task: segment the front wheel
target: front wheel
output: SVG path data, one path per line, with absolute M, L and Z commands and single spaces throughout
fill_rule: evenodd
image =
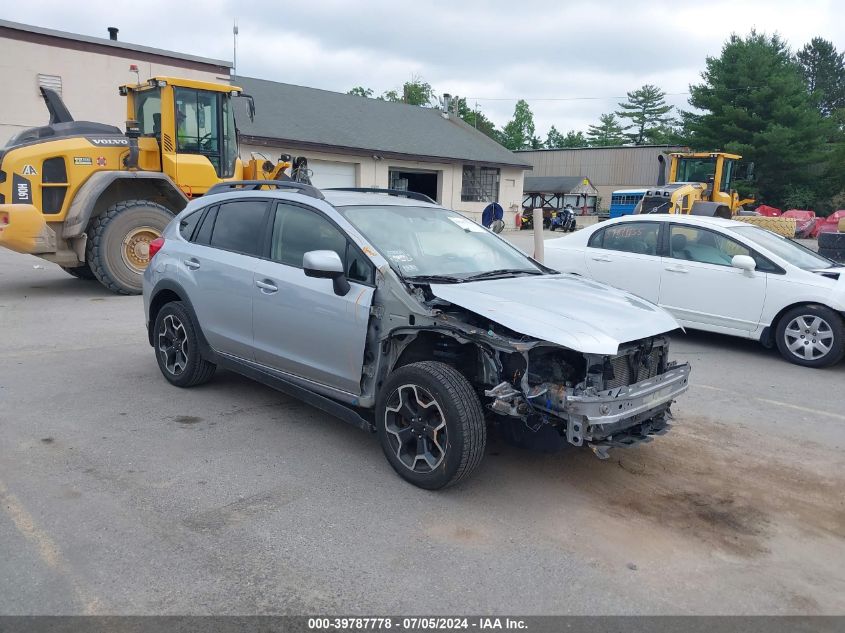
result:
M 820 368 L 832 365 L 840 361 L 845 355 L 845 323 L 840 315 L 827 307 L 809 305 L 796 307 L 783 315 L 776 328 L 776 342 L 781 355 L 788 361 L 803 366 Z
M 95 218 L 89 229 L 86 258 L 94 275 L 101 283 L 114 292 L 121 294 L 140 294 L 142 287 L 142 275 L 149 262 L 149 243 L 158 237 L 173 217 L 172 213 L 160 204 L 145 200 L 130 200 L 117 203 Z
M 397 473 L 412 484 L 425 489 L 435 490 L 454 484 L 471 473 L 479 464 L 483 456 L 486 442 L 486 429 L 483 411 L 479 398 L 466 378 L 452 367 L 441 362 L 425 361 L 407 365 L 396 370 L 389 376 L 379 395 L 376 414 L 377 430 L 385 456 Z

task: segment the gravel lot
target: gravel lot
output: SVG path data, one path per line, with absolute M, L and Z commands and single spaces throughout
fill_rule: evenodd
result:
M 673 342 L 675 358 L 693 362 L 692 389 L 675 405 L 675 429 L 652 443 L 599 461 L 586 449 L 551 455 L 532 453 L 491 441 L 484 464 L 466 484 L 436 494 L 416 489 L 394 475 L 374 438 L 272 390 L 223 371 L 210 384 L 193 390 L 175 390 L 160 376 L 145 336 L 141 298 L 112 296 L 95 283 L 75 280 L 50 263 L 0 250 L 0 614 L 399 613 L 432 614 L 845 613 L 845 411 L 842 406 L 845 363 L 829 370 L 802 369 L 751 342 L 705 334 L 678 335 Z

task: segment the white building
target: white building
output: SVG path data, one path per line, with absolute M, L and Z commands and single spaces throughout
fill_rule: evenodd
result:
M 523 172 L 530 164 L 453 115 L 437 110 L 256 79 L 229 76 L 232 63 L 117 41 L 116 28 L 109 38 L 95 38 L 0 20 L 0 56 L 8 62 L 2 66 L 3 99 L 0 103 L 0 145 L 20 130 L 47 124 L 47 115 L 38 86 L 52 87 L 60 93 L 74 118 L 125 127 L 125 101 L 118 95 L 118 86 L 159 75 L 232 83 L 254 97 L 257 113 L 251 122 L 242 99 L 237 121 L 241 134 L 241 157 L 247 160 L 253 151 L 275 159 L 282 153 L 306 157 L 316 186 L 398 188 L 421 192 L 478 220 L 487 203 L 497 201 L 505 208 L 507 226 L 512 226 L 522 201 Z

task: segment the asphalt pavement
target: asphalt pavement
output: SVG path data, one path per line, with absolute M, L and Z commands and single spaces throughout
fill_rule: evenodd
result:
M 203 387 L 180 391 L 161 378 L 145 334 L 141 298 L 114 296 L 96 283 L 72 279 L 52 263 L 0 250 L 0 614 L 280 614 L 293 613 L 402 614 L 845 614 L 845 412 L 842 405 L 845 364 L 824 371 L 799 368 L 752 342 L 706 334 L 678 334 L 671 343 L 675 359 L 693 363 L 692 388 L 674 406 L 674 429 L 654 442 L 598 460 L 585 448 L 548 455 L 513 448 L 491 438 L 483 465 L 462 485 L 436 493 L 417 489 L 397 477 L 386 462 L 375 438 L 289 397 L 225 371 Z

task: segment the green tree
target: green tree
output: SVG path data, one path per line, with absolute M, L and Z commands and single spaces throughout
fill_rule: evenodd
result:
M 569 148 L 586 147 L 588 144 L 587 140 L 582 131 L 569 130 L 564 137 L 562 147 Z
M 590 125 L 587 134 L 587 141 L 592 146 L 612 146 L 624 144 L 627 140 L 623 128 L 615 114 L 610 113 L 600 115 L 599 122 L 597 125 Z
M 371 98 L 375 92 L 371 88 L 367 88 L 360 86 L 356 86 L 347 92 L 347 94 L 359 96 L 367 98 Z
M 500 134 L 493 122 L 489 119 L 477 108 L 473 110 L 469 108 L 465 98 L 458 98 L 457 109 L 459 117 L 467 123 L 498 142 L 501 142 Z
M 743 155 L 744 160 L 755 163 L 755 186 L 761 200 L 781 204 L 785 194 L 799 186 L 812 184 L 811 167 L 823 161 L 822 150 L 827 134 L 827 127 L 808 95 L 799 66 L 795 63 L 786 44 L 776 35 L 770 36 L 752 31 L 747 37 L 731 36 L 724 45 L 720 56 L 706 58 L 706 69 L 702 74 L 703 83 L 691 86 L 689 104 L 701 112 L 683 112 L 685 128 L 691 145 L 702 151 L 721 149 Z
M 406 103 L 410 105 L 425 106 L 429 106 L 434 99 L 435 93 L 431 85 L 418 76 L 414 76 L 409 80 L 404 83 L 400 94 L 397 90 L 390 90 L 384 93 L 380 98 L 387 101 Z
M 561 148 L 565 146 L 564 143 L 565 139 L 564 135 L 559 132 L 553 124 L 547 133 L 547 137 L 545 143 L 545 148 L 552 149 Z
M 504 127 L 502 131 L 502 144 L 509 149 L 514 150 L 525 149 L 530 147 L 531 141 L 535 134 L 535 127 L 533 115 L 528 104 L 525 100 L 520 99 L 516 104 L 513 117 Z
M 827 118 L 845 105 L 845 54 L 838 53 L 832 42 L 816 36 L 796 54 L 796 59 L 801 68 L 807 89 L 812 96 L 821 114 Z
M 626 119 L 630 122 L 625 128 L 625 135 L 633 144 L 638 145 L 654 142 L 652 138 L 654 132 L 662 126 L 669 125 L 673 118 L 667 115 L 672 111 L 672 106 L 665 104 L 665 92 L 653 85 L 647 84 L 632 92 L 627 92 L 628 101 L 618 104 L 621 109 L 616 113 L 621 119 Z

